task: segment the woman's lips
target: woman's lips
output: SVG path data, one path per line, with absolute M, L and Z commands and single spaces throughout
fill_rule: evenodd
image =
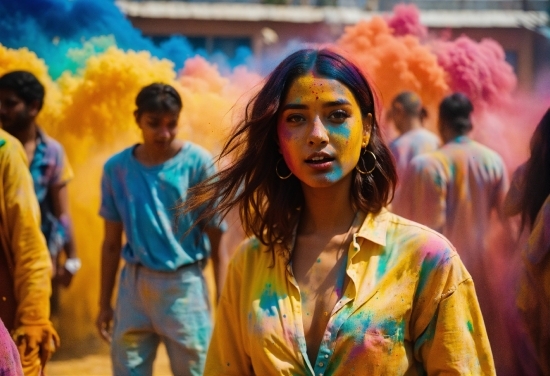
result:
M 307 166 L 309 166 L 315 169 L 322 170 L 332 167 L 335 158 L 331 157 L 327 155 L 317 155 L 310 157 L 304 161 L 309 165 Z

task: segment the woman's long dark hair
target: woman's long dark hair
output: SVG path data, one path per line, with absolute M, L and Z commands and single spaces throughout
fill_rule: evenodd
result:
M 191 189 L 188 200 L 179 208 L 186 212 L 204 208 L 198 220 L 207 220 L 218 214 L 225 216 L 232 207 L 238 205 L 242 224 L 247 234 L 253 234 L 274 253 L 276 244 L 289 245 L 298 216 L 298 210 L 303 206 L 304 198 L 299 180 L 294 176 L 282 181 L 274 171 L 281 156 L 278 150 L 276 127 L 280 106 L 293 82 L 310 71 L 323 78 L 334 79 L 347 86 L 357 100 L 363 117 L 372 114 L 374 120 L 367 149 L 376 155 L 376 167 L 371 174 L 363 175 L 353 170 L 353 182 L 350 193 L 355 207 L 366 212 L 377 213 L 392 200 L 397 177 L 393 161 L 389 150 L 382 139 L 375 111 L 375 99 L 369 84 L 357 66 L 339 54 L 329 49 L 302 49 L 284 59 L 266 79 L 265 84 L 247 105 L 244 119 L 238 126 L 224 146 L 219 158 L 228 158 L 233 162 L 209 179 Z M 372 156 L 368 153 L 361 153 L 361 166 L 372 166 Z M 289 248 L 282 250 L 289 257 Z
M 523 189 L 520 202 L 522 210 L 522 228 L 527 225 L 531 228 L 543 203 L 550 193 L 550 107 L 539 123 L 533 134 L 530 144 L 530 157 L 526 163 L 523 179 Z

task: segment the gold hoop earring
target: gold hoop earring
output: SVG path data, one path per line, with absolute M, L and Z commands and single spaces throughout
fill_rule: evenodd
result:
M 281 158 L 277 161 L 275 170 L 276 174 L 281 180 L 285 180 L 291 177 L 293 173 L 292 174 L 291 170 L 287 176 L 283 176 L 279 173 L 278 169 L 280 162 L 284 159 L 282 158 Z
M 376 157 L 374 153 L 370 151 L 365 148 L 365 150 L 363 153 L 364 156 L 367 152 L 371 154 L 373 158 L 373 167 L 367 171 L 361 170 L 359 167 L 359 165 L 362 160 L 362 158 L 360 158 L 355 168 L 357 171 L 359 173 L 363 175 L 367 175 L 373 172 L 376 167 Z M 363 162 L 363 168 L 365 168 L 366 167 L 364 161 Z

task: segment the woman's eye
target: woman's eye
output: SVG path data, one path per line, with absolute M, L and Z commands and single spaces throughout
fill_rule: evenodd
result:
M 299 114 L 292 114 L 288 116 L 287 115 L 286 121 L 292 123 L 297 123 L 305 121 L 305 117 Z
M 332 121 L 342 122 L 351 116 L 346 111 L 342 110 L 336 110 L 329 115 L 329 119 L 334 120 Z

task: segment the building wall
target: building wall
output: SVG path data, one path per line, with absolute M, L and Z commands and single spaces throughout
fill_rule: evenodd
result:
M 320 43 L 335 41 L 343 32 L 346 25 L 326 22 L 302 23 L 295 22 L 204 20 L 130 17 L 131 22 L 147 36 L 158 37 L 180 34 L 187 37 L 199 37 L 204 38 L 208 41 L 214 38 L 230 38 L 249 39 L 249 44 L 254 54 L 260 55 L 278 46 L 283 46 L 293 40 L 299 40 L 303 42 Z M 471 27 L 450 29 L 430 28 L 430 32 L 438 34 L 444 31 L 455 38 L 461 35 L 465 35 L 477 41 L 487 38 L 493 39 L 502 45 L 507 54 L 507 59 L 514 68 L 518 77 L 519 88 L 529 89 L 533 87 L 535 63 L 534 58 L 535 32 L 524 28 L 475 28 Z M 279 40 L 274 46 L 272 40 L 266 39 L 265 34 L 266 29 L 274 31 Z

